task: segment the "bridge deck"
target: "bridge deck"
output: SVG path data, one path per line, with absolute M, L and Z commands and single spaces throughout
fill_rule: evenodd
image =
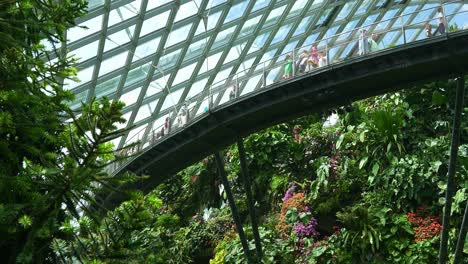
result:
M 150 175 L 149 179 L 132 186 L 146 192 L 171 175 L 217 150 L 221 149 L 252 133 L 279 123 L 312 113 L 347 104 L 357 100 L 406 88 L 418 83 L 465 74 L 468 72 L 468 31 L 464 30 L 433 38 L 415 42 L 359 57 L 336 64 L 332 64 L 321 69 L 287 81 L 272 85 L 234 101 L 226 103 L 191 121 L 185 129 L 174 132 L 141 153 L 124 166 L 119 169 L 117 173 L 129 170 L 139 174 Z M 111 194 L 104 200 L 104 205 L 111 207 L 121 201 L 121 195 Z

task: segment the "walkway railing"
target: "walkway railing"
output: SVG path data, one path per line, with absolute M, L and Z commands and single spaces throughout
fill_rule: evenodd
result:
M 140 152 L 157 144 L 169 136 L 182 130 L 187 126 L 210 114 L 214 110 L 227 103 L 232 103 L 246 96 L 261 92 L 266 87 L 283 82 L 289 81 L 353 58 L 365 56 L 417 41 L 423 41 L 428 39 L 445 35 L 449 32 L 468 29 L 468 10 L 465 5 L 459 5 L 459 10 L 448 13 L 444 11 L 452 9 L 453 5 L 464 3 L 464 1 L 453 1 L 442 5 L 398 16 L 334 35 L 315 42 L 313 44 L 294 49 L 255 65 L 248 69 L 239 72 L 211 85 L 185 102 L 174 105 L 169 113 L 157 120 L 165 123 L 149 128 L 144 128 L 127 140 L 127 144 L 139 142 L 136 146 L 114 153 L 121 156 L 135 156 Z M 113 163 L 108 166 L 108 172 L 112 174 L 132 161 L 133 157 L 129 157 L 125 161 Z M 465 23 L 460 26 L 456 21 Z M 440 16 L 439 7 L 443 8 Z M 380 29 L 389 26 L 390 29 Z M 406 22 L 411 19 L 411 23 Z

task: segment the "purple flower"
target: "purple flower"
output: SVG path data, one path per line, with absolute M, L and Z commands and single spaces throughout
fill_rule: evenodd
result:
M 292 185 L 287 191 L 285 194 L 285 195 L 282 200 L 284 202 L 288 200 L 293 197 L 296 187 L 297 186 Z
M 313 218 L 312 217 L 307 225 L 305 225 L 302 223 L 298 223 L 298 224 L 294 226 L 294 230 L 297 236 L 301 237 L 305 237 L 318 236 L 319 234 L 319 232 L 314 228 L 316 227 L 318 223 L 317 223 L 316 219 Z

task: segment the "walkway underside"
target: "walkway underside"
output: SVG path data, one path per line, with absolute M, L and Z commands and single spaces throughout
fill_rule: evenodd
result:
M 212 153 L 227 146 L 252 133 L 279 123 L 309 114 L 350 103 L 354 101 L 413 86 L 414 84 L 456 76 L 468 73 L 468 32 L 463 31 L 446 36 L 409 44 L 363 57 L 359 57 L 342 63 L 333 65 L 307 75 L 263 89 L 262 92 L 245 97 L 230 104 L 226 104 L 203 116 L 183 130 L 166 138 L 154 147 L 143 152 L 128 165 L 120 171 L 129 170 L 141 175 L 150 175 L 149 179 L 124 188 L 137 188 L 145 192 L 152 190 L 155 186 L 171 175 Z M 107 208 L 113 208 L 125 198 L 120 194 L 112 193 L 102 203 Z

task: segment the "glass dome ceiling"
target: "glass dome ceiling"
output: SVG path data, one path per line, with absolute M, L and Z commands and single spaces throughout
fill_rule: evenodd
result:
M 64 83 L 64 89 L 71 90 L 77 95 L 71 107 L 79 110 L 81 102 L 105 96 L 123 101 L 126 105 L 123 116 L 128 121 L 120 127 L 134 127 L 127 135 L 115 141 L 115 145 L 120 147 L 132 140 L 141 139 L 134 136 L 140 131 L 161 125 L 166 117 L 177 110 L 173 105 L 196 99 L 195 95 L 205 92 L 210 85 L 259 63 L 302 46 L 309 45 L 321 39 L 404 14 L 422 11 L 401 19 L 382 22 L 376 26 L 382 30 L 400 27 L 416 20 L 425 20 L 435 17 L 436 9 L 422 10 L 438 6 L 441 1 L 431 0 L 309 0 L 286 1 L 282 0 L 122 0 L 89 0 L 88 14 L 76 22 L 88 29 L 77 27 L 68 30 L 66 48 L 80 59 L 78 77 L 82 81 Z M 459 2 L 446 6 L 445 13 L 452 13 L 467 8 L 467 3 Z M 389 32 L 383 37 L 390 43 L 399 41 L 402 35 Z M 416 39 L 425 36 L 421 25 L 410 37 Z M 332 41 L 339 41 L 348 37 L 346 33 Z

